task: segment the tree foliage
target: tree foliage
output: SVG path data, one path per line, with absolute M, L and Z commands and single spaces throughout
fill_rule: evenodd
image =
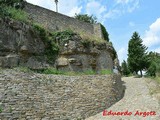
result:
M 0 5 L 3 5 L 1 4 L 9 6 L 16 7 L 20 6 L 20 2 L 21 3 L 25 0 L 0 0 Z
M 130 73 L 128 66 L 128 65 L 125 60 L 122 62 L 121 68 L 122 74 L 123 75 L 128 76 Z
M 27 14 L 21 9 L 23 9 L 25 4 L 24 0 L 0 0 L 0 17 L 8 17 L 22 21 L 25 21 L 26 17 L 27 19 Z
M 160 55 L 159 54 L 154 52 L 150 52 L 148 56 L 149 60 L 149 66 L 147 70 L 147 75 L 151 76 L 156 77 L 156 73 L 160 73 Z
M 90 16 L 87 14 L 75 14 L 75 16 L 74 17 L 79 20 L 90 23 L 92 24 L 97 23 L 97 18 L 92 15 Z
M 147 68 L 149 63 L 146 50 L 147 50 L 147 47 L 146 46 L 142 44 L 142 40 L 137 32 L 134 32 L 129 42 L 128 49 L 128 63 L 130 71 L 133 72 L 138 73 L 139 70 L 141 73 L 141 77 L 142 75 L 142 70 L 146 69 Z
M 82 15 L 84 14 L 75 14 L 75 18 L 82 21 L 93 24 L 97 23 L 97 18 L 94 16 L 92 15 L 90 16 L 87 14 Z M 105 27 L 103 27 L 105 26 L 100 23 L 101 28 L 104 39 L 104 40 L 109 41 L 109 35 Z
M 99 25 L 101 25 L 101 29 L 103 34 L 104 40 L 108 41 L 109 43 L 109 35 L 105 27 L 101 24 Z

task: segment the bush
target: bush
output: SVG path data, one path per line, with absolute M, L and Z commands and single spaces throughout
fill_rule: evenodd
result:
M 130 72 L 128 64 L 124 59 L 121 66 L 122 75 L 127 76 L 129 76 Z
M 28 14 L 22 10 L 21 9 L 17 9 L 13 7 L 10 6 L 0 5 L 0 17 L 4 18 L 5 17 L 9 17 L 14 19 L 17 20 L 24 22 L 28 22 Z
M 54 40 L 58 40 L 59 43 L 62 43 L 63 44 L 69 41 L 70 39 L 71 41 L 74 34 L 75 36 L 75 33 L 71 30 L 63 30 L 65 31 L 56 32 L 52 33 L 52 37 Z M 61 42 L 59 42 L 60 41 L 61 39 Z
M 28 20 L 28 14 L 22 10 L 21 9 L 17 9 L 12 7 L 7 7 L 6 9 L 11 18 L 15 19 L 16 20 L 22 21 L 23 22 L 27 22 Z
M 149 66 L 147 70 L 147 75 L 152 77 L 156 77 L 156 75 L 159 75 L 160 71 L 160 55 L 158 53 L 150 52 L 148 56 L 149 60 Z
M 96 23 L 97 23 L 97 18 L 95 16 L 91 15 L 91 16 L 87 14 L 82 15 L 84 14 L 75 14 L 74 18 L 78 19 L 78 20 L 82 21 L 93 24 Z
M 101 28 L 104 39 L 105 40 L 109 42 L 109 35 L 105 27 L 101 24 L 100 23 L 101 27 Z
M 47 62 L 53 63 L 55 61 L 56 57 L 58 54 L 59 50 L 59 46 L 56 42 L 55 39 L 54 34 L 50 33 L 44 29 L 41 25 L 34 23 L 33 26 L 34 29 L 43 41 L 46 47 L 45 51 L 45 55 L 46 54 L 49 61 Z
M 156 77 L 156 63 L 152 62 L 148 69 L 147 74 L 148 75 L 152 77 Z
M 0 17 L 11 17 L 11 14 L 7 11 L 7 7 L 4 5 L 0 5 Z

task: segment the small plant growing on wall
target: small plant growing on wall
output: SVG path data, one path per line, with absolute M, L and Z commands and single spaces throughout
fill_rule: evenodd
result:
M 11 114 L 13 110 L 11 106 L 9 107 L 9 111 Z
M 0 106 L 0 113 L 2 113 L 3 109 L 2 110 L 2 106 Z

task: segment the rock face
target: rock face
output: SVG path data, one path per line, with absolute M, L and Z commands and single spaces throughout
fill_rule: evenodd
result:
M 0 115 L 0 119 L 5 120 L 74 120 L 83 119 L 101 112 L 105 109 L 109 107 L 116 102 L 121 99 L 124 93 L 124 87 L 121 80 L 120 76 L 115 75 L 111 75 L 107 76 L 106 75 L 80 76 L 73 76 L 51 75 L 47 75 L 31 73 L 26 73 L 18 71 L 12 70 L 0 70 L 0 106 L 1 110 Z
M 98 71 L 104 69 L 113 70 L 114 64 L 114 50 L 112 46 L 104 42 L 105 43 L 98 43 L 81 40 L 83 39 L 77 35 L 74 35 L 68 42 L 60 43 L 61 45 L 61 47 L 59 55 L 55 65 L 56 65 L 57 68 L 61 70 L 64 70 L 69 71 L 67 70 L 75 71 L 79 71 L 79 72 L 87 70 L 93 70 Z
M 33 27 L 24 23 L 9 19 L 5 18 L 7 19 L 0 19 L 0 27 L 1 25 L 0 34 L 0 67 L 6 67 L 10 68 L 14 67 L 19 66 L 19 65 L 28 67 L 32 69 L 44 69 L 50 65 L 45 61 L 47 61 L 47 57 L 45 54 L 46 46 L 42 39 L 39 36 L 34 30 Z M 98 43 L 90 42 L 86 40 L 83 40 L 79 35 L 75 34 L 70 38 L 65 38 L 65 40 L 59 40 L 58 43 L 60 47 L 60 51 L 58 56 L 56 59 L 55 67 L 60 70 L 73 71 L 77 71 L 79 72 L 87 70 L 93 70 L 98 71 L 104 69 L 113 70 L 114 64 L 114 50 L 112 46 L 107 44 L 108 43 Z
M 1 19 L 0 17 L 0 27 L 1 25 L 0 34 L 0 67 L 8 67 L 10 68 L 15 67 L 19 65 L 26 66 L 34 69 L 38 69 L 44 66 L 45 62 L 44 52 L 45 48 L 45 46 L 41 39 L 39 37 L 34 31 L 31 26 L 28 25 L 24 23 L 15 21 L 11 19 Z M 38 58 L 42 58 L 40 60 L 39 62 Z M 34 55 L 34 59 L 33 57 Z M 43 58 L 43 62 L 42 60 Z

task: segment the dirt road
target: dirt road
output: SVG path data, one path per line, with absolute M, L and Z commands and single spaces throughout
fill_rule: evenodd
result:
M 122 79 L 125 83 L 126 88 L 124 97 L 118 102 L 109 108 L 102 112 L 96 115 L 86 119 L 87 120 L 160 120 L 160 104 L 159 106 L 160 101 L 155 97 L 154 96 L 152 92 L 151 94 L 151 90 L 153 93 L 154 91 L 152 91 L 152 87 L 154 88 L 154 85 L 151 85 L 151 84 L 147 79 L 143 78 L 137 78 L 130 77 L 126 78 L 122 78 Z M 115 113 L 118 115 L 112 115 L 115 114 Z M 111 116 L 110 114 L 111 112 L 112 114 Z M 128 110 L 128 114 L 127 112 Z M 104 117 L 103 115 L 104 113 Z M 120 114 L 122 115 L 119 115 Z

